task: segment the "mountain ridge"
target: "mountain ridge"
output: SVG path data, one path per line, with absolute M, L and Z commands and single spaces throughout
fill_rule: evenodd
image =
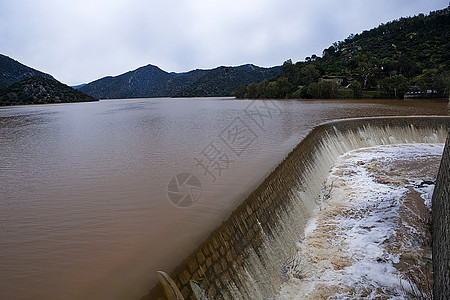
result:
M 5 87 L 9 85 L 27 78 L 38 76 L 50 79 L 56 79 L 52 75 L 48 74 L 25 65 L 14 59 L 6 55 L 0 54 L 0 88 Z
M 206 97 L 227 96 L 231 96 L 238 86 L 244 84 L 249 84 L 252 82 L 260 82 L 266 79 L 273 78 L 281 74 L 281 68 L 276 66 L 275 67 L 265 68 L 259 67 L 252 64 L 247 64 L 234 67 L 222 66 L 212 69 L 195 83 L 182 91 L 174 95 L 176 97 Z
M 149 64 L 116 76 L 107 76 L 87 84 L 78 90 L 97 98 L 104 99 L 133 98 L 173 97 L 216 96 L 230 96 L 235 89 L 242 83 L 259 82 L 265 79 L 275 77 L 281 74 L 281 67 L 264 68 L 249 64 L 233 67 L 222 66 L 212 69 L 197 69 L 186 72 L 178 73 L 173 72 L 169 73 L 152 64 Z

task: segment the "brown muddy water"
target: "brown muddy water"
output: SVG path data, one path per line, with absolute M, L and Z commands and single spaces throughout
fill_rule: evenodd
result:
M 354 117 L 400 115 L 446 115 L 448 103 L 388 100 L 249 101 L 226 98 L 190 98 L 186 99 L 152 99 L 110 100 L 88 103 L 12 107 L 0 109 L 0 299 L 137 299 L 156 283 L 155 270 L 169 270 L 199 244 L 271 171 L 314 126 L 328 120 Z
M 431 232 L 431 198 L 444 144 L 403 144 L 363 148 L 346 153 L 339 158 L 331 171 L 324 188 L 324 202 L 310 221 L 303 238 L 296 245 L 296 253 L 288 267 L 289 273 L 288 280 L 282 285 L 278 299 L 404 299 L 432 299 Z

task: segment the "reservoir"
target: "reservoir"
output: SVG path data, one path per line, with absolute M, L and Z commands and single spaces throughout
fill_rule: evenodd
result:
M 89 103 L 13 107 L 0 109 L 0 299 L 137 299 L 156 283 L 155 270 L 170 270 L 201 242 L 253 190 L 308 133 L 315 126 L 329 120 L 356 117 L 402 115 L 446 115 L 448 103 L 393 100 L 329 100 L 297 101 L 237 100 L 230 98 L 187 98 L 183 99 L 151 99 L 111 100 Z M 188 180 L 190 189 L 185 190 L 184 180 Z

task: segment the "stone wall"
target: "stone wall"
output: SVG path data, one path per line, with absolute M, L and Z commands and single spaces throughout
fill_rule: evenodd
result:
M 438 176 L 432 200 L 433 232 L 433 247 L 432 251 L 433 259 L 433 291 L 434 299 L 450 299 L 450 130 L 448 136 L 439 170 Z
M 261 299 L 270 298 L 277 294 L 282 278 L 282 267 L 292 256 L 293 243 L 299 241 L 306 224 L 313 212 L 320 204 L 321 189 L 336 158 L 344 153 L 355 149 L 385 144 L 418 143 L 444 143 L 450 123 L 450 117 L 385 117 L 381 118 L 364 118 L 334 121 L 323 124 L 313 129 L 261 184 L 243 202 L 200 246 L 169 274 L 179 288 L 185 299 L 198 299 L 190 285 L 198 285 L 194 290 L 201 290 L 211 299 Z M 143 299 L 166 299 L 159 283 Z M 449 265 L 445 265 L 447 277 Z M 446 206 L 447 212 L 449 208 L 447 201 Z M 448 176 L 448 160 L 446 170 Z

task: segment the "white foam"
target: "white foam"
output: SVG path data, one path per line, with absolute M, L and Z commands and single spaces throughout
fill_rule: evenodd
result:
M 421 194 L 421 198 L 424 199 L 424 202 L 428 209 L 431 210 L 432 206 L 432 197 L 435 185 L 433 184 L 425 184 L 421 186 L 418 186 L 422 183 L 418 182 L 414 185 L 414 190 L 415 190 Z
M 355 150 L 342 155 L 333 168 L 323 190 L 331 195 L 328 204 L 322 208 L 306 227 L 304 241 L 298 244 L 298 256 L 296 269 L 291 267 L 292 273 L 289 280 L 281 286 L 278 299 L 310 299 L 325 298 L 342 299 L 387 297 L 394 299 L 404 299 L 417 288 L 403 277 L 395 267 L 399 260 L 400 252 L 392 249 L 406 249 L 410 243 L 390 245 L 391 240 L 395 240 L 396 232 L 399 228 L 399 210 L 402 205 L 402 198 L 409 192 L 408 188 L 429 177 L 419 172 L 392 169 L 392 163 L 399 160 L 411 163 L 442 155 L 443 144 L 413 144 L 403 145 L 380 146 Z M 414 189 L 421 193 L 429 208 L 433 185 Z M 413 232 L 414 228 L 403 227 Z

